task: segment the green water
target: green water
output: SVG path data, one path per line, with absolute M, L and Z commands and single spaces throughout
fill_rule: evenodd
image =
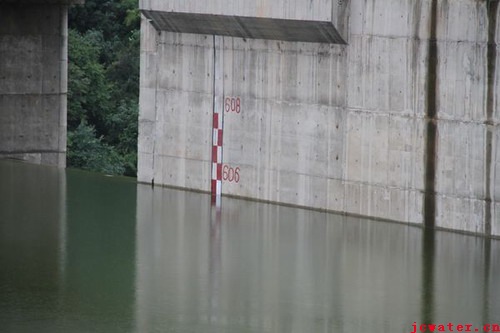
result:
M 500 241 L 446 232 L 425 233 L 421 228 L 224 198 L 222 212 L 213 212 L 207 195 L 136 184 L 130 179 L 109 177 L 78 171 L 35 166 L 9 161 L 0 161 L 0 332 L 354 332 L 413 332 L 413 322 L 471 324 L 483 331 L 482 324 L 500 322 Z

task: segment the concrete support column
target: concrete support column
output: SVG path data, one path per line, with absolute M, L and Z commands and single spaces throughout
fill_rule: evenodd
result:
M 82 1 L 38 1 L 34 0 L 18 1 L 1 0 L 0 5 L 0 74 L 0 157 L 20 159 L 39 164 L 57 165 L 63 168 L 66 164 L 66 127 L 67 105 L 67 42 L 68 34 L 67 27 L 68 5 Z

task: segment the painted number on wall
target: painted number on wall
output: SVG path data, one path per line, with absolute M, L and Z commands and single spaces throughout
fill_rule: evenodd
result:
M 240 169 L 241 168 L 237 167 L 234 168 L 226 164 L 224 164 L 222 172 L 223 180 L 229 181 L 230 182 L 239 183 L 240 179 Z
M 239 114 L 241 111 L 241 101 L 240 97 L 226 97 L 225 99 L 224 108 L 226 112 L 234 112 Z

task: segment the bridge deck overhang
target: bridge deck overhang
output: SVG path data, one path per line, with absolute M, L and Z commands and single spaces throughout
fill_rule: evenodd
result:
M 184 1 L 168 0 L 139 0 L 139 8 L 146 18 L 150 20 L 154 27 L 159 31 L 230 36 L 243 38 L 338 44 L 347 44 L 346 32 L 349 0 L 206 0 L 202 1 L 188 0 Z
M 149 11 L 142 10 L 142 13 L 150 20 L 157 30 L 186 33 L 204 34 L 230 36 L 244 38 L 307 42 L 338 44 L 345 44 L 344 40 L 331 22 L 325 21 L 299 20 L 273 18 L 220 15 L 192 13 Z

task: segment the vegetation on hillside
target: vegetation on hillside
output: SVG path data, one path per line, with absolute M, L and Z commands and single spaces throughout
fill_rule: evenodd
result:
M 140 18 L 136 0 L 86 0 L 85 5 L 71 7 L 69 15 L 69 33 L 68 104 L 68 143 L 67 166 L 111 174 L 135 176 L 137 167 L 137 120 L 138 114 Z

